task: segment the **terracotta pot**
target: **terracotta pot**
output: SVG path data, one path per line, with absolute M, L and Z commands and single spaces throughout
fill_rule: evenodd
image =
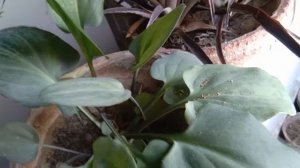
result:
M 226 61 L 230 64 L 247 67 L 252 66 L 261 66 L 260 64 L 263 62 L 267 64 L 269 63 L 269 60 L 272 60 L 272 54 L 264 52 L 267 50 L 278 41 L 275 38 L 260 26 L 255 30 L 237 38 L 222 44 L 224 54 Z M 278 7 L 276 11 L 274 11 L 272 17 L 281 23 L 284 27 L 288 27 L 292 22 L 294 11 L 294 0 L 281 0 Z M 214 63 L 219 63 L 219 60 L 216 51 L 214 47 L 208 47 L 203 49 L 207 53 Z
M 134 56 L 127 51 L 123 51 L 111 54 L 106 57 L 100 57 L 94 60 L 94 65 L 98 76 L 105 77 L 112 77 L 122 82 L 125 88 L 130 88 L 133 75 L 133 71 L 130 69 L 134 61 Z M 64 126 L 64 118 L 67 118 L 61 114 L 58 108 L 54 105 L 51 106 L 33 109 L 27 122 L 32 125 L 38 132 L 41 144 L 51 144 L 53 141 L 55 135 L 53 135 L 56 128 L 60 128 Z M 152 79 L 149 72 L 150 64 L 144 67 L 140 70 L 140 74 L 137 79 L 137 83 L 142 85 L 144 90 L 145 89 L 150 91 L 154 88 L 158 88 L 158 82 Z M 53 151 L 46 148 L 40 148 L 38 155 L 36 159 L 30 163 L 22 165 L 15 164 L 11 163 L 11 168 L 37 168 L 43 164 L 47 164 L 47 155 Z M 83 65 L 63 77 L 67 78 L 74 77 L 83 75 L 88 75 L 89 70 L 87 65 Z
M 284 137 L 290 145 L 294 146 L 298 148 L 300 147 L 300 113 L 295 114 L 297 115 L 291 116 L 287 116 L 287 117 L 284 122 L 282 126 L 282 132 Z

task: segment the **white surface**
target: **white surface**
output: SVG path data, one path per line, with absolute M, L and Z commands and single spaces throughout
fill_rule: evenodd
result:
M 4 7 L 4 12 L 0 18 L 0 30 L 9 27 L 19 26 L 21 25 L 32 26 L 47 30 L 57 35 L 63 39 L 74 47 L 78 49 L 78 46 L 70 34 L 66 34 L 57 28 L 48 12 L 46 4 L 46 0 L 6 0 Z M 14 103 L 0 96 L 0 125 L 13 121 L 24 121 L 28 113 L 28 109 L 16 103 Z M 88 28 L 87 30 L 93 40 L 102 48 L 105 53 L 109 53 L 118 50 L 115 40 L 112 37 L 112 33 L 107 24 L 106 20 L 104 20 L 100 27 L 94 28 Z M 0 168 L 8 168 L 7 161 L 0 158 Z M 0 1 L 2 4 L 2 0 Z

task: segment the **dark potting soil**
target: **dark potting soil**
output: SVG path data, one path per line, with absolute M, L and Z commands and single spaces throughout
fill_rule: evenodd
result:
M 201 3 L 194 7 L 186 17 L 182 24 L 183 30 L 187 30 L 186 32 L 193 41 L 197 43 L 201 47 L 211 47 L 216 45 L 215 36 L 216 31 L 211 21 L 210 11 L 203 9 L 203 5 L 206 5 Z M 232 13 L 228 23 L 224 25 L 222 37 L 222 42 L 226 42 L 234 39 L 252 31 L 256 29 L 260 24 L 249 14 Z M 275 0 L 252 0 L 249 5 L 259 8 L 263 10 L 270 15 L 276 10 L 279 4 L 279 0 L 273 1 Z M 166 48 L 176 48 L 186 50 L 188 48 L 184 45 L 182 40 L 178 34 L 173 33 L 165 45 Z M 198 21 L 199 26 L 194 26 L 198 24 L 190 24 L 193 23 L 197 23 Z M 196 30 L 195 27 L 200 27 Z
M 62 125 L 54 129 L 53 134 L 54 135 L 52 145 L 53 145 L 91 155 L 92 153 L 92 145 L 95 140 L 102 134 L 97 127 L 89 120 L 84 116 L 80 114 L 80 119 L 78 116 L 66 117 L 61 118 Z M 79 166 L 85 163 L 88 159 L 90 158 L 86 156 L 82 156 L 59 150 L 52 150 L 48 156 L 46 160 L 47 163 L 50 168 L 55 168 L 58 163 L 66 163 L 73 166 Z

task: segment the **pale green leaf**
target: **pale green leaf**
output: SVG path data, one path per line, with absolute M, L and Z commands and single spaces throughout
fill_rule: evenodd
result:
M 186 132 L 182 134 L 167 136 L 165 137 L 173 140 L 173 144 L 167 155 L 163 159 L 162 167 L 167 168 L 220 168 L 272 168 L 296 168 L 300 167 L 300 155 L 298 152 L 279 141 L 277 138 L 272 136 L 264 127 L 264 126 L 251 115 L 242 111 L 235 111 L 230 108 L 211 104 L 203 108 L 201 112 L 199 112 L 196 119 Z
M 102 20 L 103 16 L 103 5 L 104 1 L 102 0 L 56 0 L 57 2 L 61 7 L 68 15 L 75 25 L 79 27 L 84 28 L 85 25 L 94 26 L 99 26 Z M 53 16 L 56 23 L 61 29 L 67 32 L 69 32 L 68 26 L 67 26 L 63 20 L 55 11 L 50 8 L 50 12 Z
M 110 78 L 79 78 L 75 79 L 72 79 L 59 82 L 50 86 L 42 91 L 40 95 L 41 100 L 48 103 L 53 103 L 61 105 L 72 106 L 109 106 L 121 103 L 129 99 L 131 95 L 130 91 L 124 88 L 122 84 L 117 80 Z
M 148 168 L 161 167 L 162 161 L 165 156 L 168 152 L 170 148 L 170 145 L 164 141 L 160 140 L 154 140 L 150 142 L 144 150 L 143 153 L 145 159 L 147 159 L 143 162 L 144 161 L 139 161 L 138 164 L 139 168 Z M 145 162 L 146 160 L 146 164 Z
M 30 126 L 26 124 L 22 123 L 10 123 L 0 128 L 0 156 L 5 158 L 13 162 L 22 163 L 26 163 L 32 161 L 36 156 L 38 151 L 39 145 L 39 138 L 35 130 Z
M 21 103 L 27 106 L 38 106 L 43 104 L 39 97 L 39 94 L 41 90 L 57 81 L 61 75 L 68 71 L 79 61 L 79 53 L 59 38 L 48 32 L 36 28 L 26 27 L 15 27 L 6 29 L 0 31 L 0 94 L 1 94 L 8 98 Z
M 58 107 L 61 112 L 65 115 L 67 116 L 71 116 L 77 114 L 79 114 L 79 110 L 78 107 L 74 106 L 67 106 L 59 105 Z
M 173 83 L 177 83 L 177 82 L 182 80 L 184 72 L 189 69 L 196 65 L 202 65 L 203 63 L 194 55 L 188 52 L 179 50 L 176 50 L 171 53 L 167 55 L 163 55 L 162 58 L 157 59 L 153 64 L 152 64 L 150 73 L 153 78 L 164 82 L 165 85 L 170 85 Z
M 48 4 L 51 8 L 56 14 L 58 16 L 61 18 L 59 23 L 64 23 L 65 25 L 64 27 L 68 29 L 73 35 L 80 47 L 91 69 L 91 71 L 94 71 L 92 65 L 92 61 L 93 57 L 102 55 L 102 52 L 97 46 L 88 36 L 83 30 L 80 24 L 81 24 L 80 15 L 81 15 L 79 11 L 77 2 L 68 0 L 47 0 Z M 89 6 L 87 2 L 79 2 L 81 3 L 79 4 L 84 3 L 84 9 Z M 99 3 L 94 3 L 96 4 L 89 4 L 92 5 L 96 5 Z M 101 9 L 101 16 L 103 11 Z M 98 1 L 102 4 L 103 2 Z M 59 25 L 61 25 L 63 28 L 62 24 Z M 84 11 L 83 14 L 85 13 Z
M 204 65 L 202 66 L 196 66 L 192 69 L 185 72 L 183 76 L 185 82 L 190 90 L 190 94 L 187 99 L 187 100 L 197 104 L 192 106 L 197 107 L 194 111 L 201 112 L 201 108 L 205 107 L 208 104 L 212 104 L 224 107 L 228 107 L 234 110 L 245 112 L 248 112 L 254 115 L 258 120 L 263 121 L 273 116 L 279 112 L 287 112 L 291 114 L 296 113 L 293 104 L 288 95 L 287 92 L 278 79 L 257 68 L 240 68 L 228 65 Z M 187 115 L 192 115 L 193 111 L 189 111 Z M 186 109 L 190 110 L 191 105 Z
M 149 61 L 158 49 L 163 45 L 170 35 L 174 29 L 185 7 L 185 5 L 179 5 L 178 7 L 165 16 L 157 20 L 133 40 L 129 47 L 129 51 L 136 57 L 136 63 L 134 66 L 135 69 L 137 69 Z
M 203 63 L 194 55 L 188 52 L 183 51 L 179 50 L 177 50 L 172 53 L 167 55 L 165 55 L 161 58 L 156 60 L 152 65 L 151 70 L 151 75 L 153 78 L 164 82 L 164 86 L 166 90 L 165 94 L 164 95 L 164 100 L 169 104 L 173 104 L 183 99 L 189 94 L 188 90 L 185 85 L 183 79 L 183 73 L 187 70 L 192 68 L 193 66 L 198 65 L 202 65 Z
M 96 168 L 137 168 L 137 166 L 134 158 L 127 147 L 119 141 L 117 140 L 113 140 L 109 138 L 105 137 L 102 137 L 95 141 L 93 145 L 94 156 L 93 163 L 93 167 Z

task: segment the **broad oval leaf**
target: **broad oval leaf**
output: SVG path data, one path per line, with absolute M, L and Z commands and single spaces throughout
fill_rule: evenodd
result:
M 117 140 L 113 140 L 107 137 L 102 137 L 104 138 L 100 138 L 94 142 L 93 147 L 94 154 L 93 165 L 94 168 L 137 168 L 137 166 L 134 158 L 129 150 L 126 146 L 119 141 Z
M 136 57 L 136 63 L 133 68 L 137 69 L 147 63 L 159 48 L 163 45 L 170 35 L 174 29 L 185 7 L 185 5 L 180 5 L 171 12 L 165 16 L 159 19 L 158 19 L 132 41 L 129 47 L 129 51 Z
M 48 87 L 41 92 L 40 96 L 43 101 L 49 103 L 53 103 L 61 105 L 72 106 L 109 106 L 121 103 L 125 101 L 130 98 L 131 94 L 129 90 L 125 89 L 121 83 L 117 80 L 110 78 L 78 78 L 76 79 L 72 79 L 58 82 Z
M 202 65 L 203 63 L 194 55 L 188 52 L 179 50 L 174 50 L 171 54 L 165 55 L 163 55 L 163 57 L 158 59 L 152 64 L 150 72 L 153 78 L 164 82 L 165 85 L 169 85 L 173 83 L 175 83 L 183 79 L 183 72 L 184 72 L 189 69 L 196 65 Z
M 44 104 L 39 98 L 40 91 L 46 87 L 56 82 L 61 75 L 68 71 L 78 62 L 79 58 L 78 52 L 62 40 L 51 33 L 45 31 L 40 29 L 29 27 L 16 27 L 5 29 L 0 31 L 0 94 L 1 94 L 8 98 L 21 103 L 27 106 L 38 106 Z
M 173 104 L 186 97 L 189 92 L 186 92 L 186 87 L 183 81 L 183 73 L 187 70 L 192 68 L 193 66 L 198 65 L 202 65 L 203 63 L 194 55 L 188 52 L 183 51 L 179 50 L 175 50 L 171 54 L 165 55 L 161 58 L 156 60 L 152 65 L 151 70 L 151 75 L 153 78 L 164 82 L 165 87 L 166 91 L 164 95 L 164 100 L 169 104 Z
M 144 158 L 146 159 L 146 163 L 142 161 L 138 161 L 138 164 L 139 168 L 156 168 L 161 167 L 161 166 L 163 159 L 168 152 L 170 148 L 170 145 L 164 141 L 160 140 L 154 140 L 150 142 L 144 150 L 143 153 Z
M 196 66 L 192 69 L 185 72 L 183 76 L 185 82 L 190 90 L 190 94 L 187 99 L 189 101 L 195 101 L 197 109 L 193 111 L 201 112 L 201 108 L 208 104 L 212 104 L 230 108 L 239 111 L 248 112 L 254 115 L 258 120 L 263 121 L 273 116 L 277 113 L 282 111 L 294 114 L 295 110 L 294 106 L 287 93 L 287 92 L 278 79 L 257 68 L 240 68 L 228 65 L 205 65 L 201 66 Z
M 69 16 L 71 20 L 75 23 L 75 25 L 79 27 L 84 28 L 85 25 L 94 26 L 99 26 L 102 20 L 103 16 L 103 8 L 104 0 L 56 0 L 56 1 L 61 7 Z M 50 8 L 50 12 L 54 18 L 55 21 L 58 26 L 63 30 L 67 32 L 69 32 L 69 28 L 68 27 L 63 20 L 54 10 Z
M 35 130 L 30 126 L 26 124 L 22 123 L 10 123 L 0 128 L 0 156 L 4 157 L 9 160 L 18 163 L 26 163 L 33 160 L 36 156 L 38 152 L 39 144 L 39 138 Z
M 173 145 L 168 153 L 163 159 L 162 167 L 169 168 L 215 168 L 217 167 L 228 168 L 296 168 L 300 167 L 300 154 L 295 150 L 279 141 L 279 140 L 271 135 L 265 127 L 250 114 L 239 111 L 235 111 L 230 108 L 217 105 L 210 105 L 202 109 L 201 113 L 198 114 L 197 118 L 185 133 L 166 137 L 173 140 Z

